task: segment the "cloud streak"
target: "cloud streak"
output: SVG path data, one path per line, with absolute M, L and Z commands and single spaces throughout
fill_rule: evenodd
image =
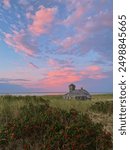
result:
M 16 31 L 15 30 L 13 34 L 11 34 L 5 33 L 5 37 L 4 41 L 10 46 L 14 48 L 16 52 L 22 52 L 29 56 L 35 56 L 38 52 L 38 46 L 36 42 L 37 41 L 34 41 L 32 37 L 28 37 L 30 36 L 22 30 L 23 31 L 18 32 Z
M 29 62 L 29 67 L 36 69 L 40 68 L 39 67 L 33 63 L 31 62 Z
M 30 81 L 26 79 L 17 79 L 5 78 L 0 78 L 0 82 L 3 83 L 12 82 L 12 81 L 17 82 L 21 82 L 24 81 L 22 82 L 26 81 Z

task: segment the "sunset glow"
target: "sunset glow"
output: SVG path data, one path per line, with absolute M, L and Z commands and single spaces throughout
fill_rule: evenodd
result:
M 35 92 L 42 91 L 44 92 L 67 91 L 70 83 L 77 84 L 78 88 L 83 87 L 87 89 L 91 92 L 112 92 L 112 44 L 113 39 L 112 34 L 112 0 L 64 0 L 66 1 L 58 0 L 20 0 L 16 1 L 6 0 L 1 0 L 0 3 L 0 72 L 0 93 L 17 92 Z

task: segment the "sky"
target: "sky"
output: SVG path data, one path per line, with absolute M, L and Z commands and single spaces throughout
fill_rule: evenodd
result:
M 68 84 L 74 83 L 79 88 L 83 87 L 91 92 L 112 92 L 112 74 L 113 34 L 113 23 L 112 21 L 113 17 L 112 0 L 1 0 L 0 3 L 0 93 L 23 92 L 61 92 L 68 91 Z

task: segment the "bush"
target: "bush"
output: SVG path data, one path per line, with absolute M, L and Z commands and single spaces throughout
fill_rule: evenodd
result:
M 26 150 L 33 149 L 56 150 L 108 150 L 112 149 L 112 139 L 111 134 L 103 130 L 103 126 L 101 124 L 95 123 L 89 118 L 87 114 L 83 114 L 76 111 L 77 110 L 71 109 L 69 112 L 55 108 L 50 107 L 47 103 L 40 105 L 34 105 L 30 103 L 28 105 L 21 108 L 19 112 L 19 116 L 15 119 L 12 119 L 8 124 L 1 126 L 0 133 L 0 147 L 3 148 L 10 147 L 10 149 L 18 149 L 18 147 L 20 147 Z
M 110 116 L 113 112 L 113 103 L 110 101 L 103 102 L 101 101 L 102 102 L 97 102 L 90 107 L 90 111 L 91 110 L 95 112 L 98 112 L 106 114 L 110 114 Z

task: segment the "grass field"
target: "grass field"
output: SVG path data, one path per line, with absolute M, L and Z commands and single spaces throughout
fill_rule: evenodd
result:
M 57 96 L 9 96 L 11 95 L 4 96 L 0 96 L 0 149 L 19 150 L 25 149 L 26 150 L 76 150 L 80 149 L 85 150 L 112 150 L 112 94 L 105 94 L 103 95 L 93 95 L 91 100 L 86 101 L 68 100 L 64 100 L 61 95 Z

